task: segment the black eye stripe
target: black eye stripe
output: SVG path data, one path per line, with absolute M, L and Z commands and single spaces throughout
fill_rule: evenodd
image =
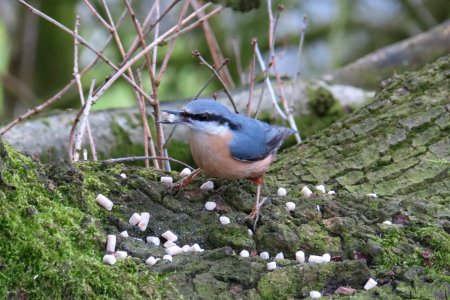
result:
M 232 122 L 228 119 L 219 115 L 211 114 L 207 113 L 195 114 L 188 114 L 186 113 L 191 119 L 201 121 L 205 121 L 216 122 L 223 125 L 226 125 L 232 129 L 236 129 L 239 128 L 239 125 L 233 122 Z

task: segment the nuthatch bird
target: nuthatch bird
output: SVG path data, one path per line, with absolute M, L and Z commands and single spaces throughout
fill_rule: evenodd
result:
M 274 158 L 276 153 L 286 138 L 297 132 L 289 128 L 273 126 L 261 121 L 231 112 L 227 107 L 218 102 L 211 100 L 193 100 L 180 110 L 162 110 L 168 114 L 165 119 L 159 122 L 166 124 L 183 124 L 189 127 L 189 136 L 188 140 L 192 157 L 200 169 L 212 177 L 228 179 L 248 179 L 257 185 L 256 200 L 251 213 L 248 218 L 255 219 L 255 225 L 258 217 L 260 193 L 264 175 Z

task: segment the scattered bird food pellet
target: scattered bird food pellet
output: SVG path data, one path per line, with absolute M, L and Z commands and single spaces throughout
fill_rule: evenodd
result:
M 392 225 L 392 222 L 388 220 L 384 221 L 382 224 L 388 225 Z
M 190 252 L 191 246 L 187 245 L 185 245 L 181 248 L 183 252 Z
M 84 161 L 87 161 L 88 159 L 88 153 L 87 149 L 83 149 L 83 157 Z
M 365 291 L 366 290 L 369 290 L 377 286 L 377 281 L 373 280 L 375 279 L 370 278 L 364 286 Z
M 169 241 L 176 242 L 178 240 L 178 236 L 174 234 L 174 233 L 169 230 L 169 231 L 164 232 L 161 236 L 167 240 Z
M 107 238 L 106 249 L 106 253 L 109 254 L 113 254 L 115 252 L 116 242 L 116 236 L 114 235 L 108 235 Z
M 113 202 L 103 195 L 101 194 L 99 194 L 96 198 L 96 202 L 104 208 L 109 211 L 112 210 L 113 204 Z
M 336 193 L 336 192 L 332 190 L 327 193 L 329 195 L 335 195 Z
M 103 257 L 103 261 L 104 263 L 112 265 L 116 263 L 116 259 L 114 255 L 113 255 L 108 254 Z
M 169 176 L 162 176 L 164 177 L 160 177 L 162 178 L 160 179 L 163 184 L 167 186 L 171 186 L 173 183 L 173 178 Z
M 190 251 L 193 252 L 202 252 L 203 248 L 202 250 L 201 247 L 197 244 L 195 244 L 191 246 Z
M 267 263 L 267 268 L 269 271 L 272 270 L 276 269 L 277 266 L 275 261 L 273 262 L 271 262 Z
M 192 172 L 191 171 L 189 168 L 185 168 L 180 172 L 180 176 L 183 177 L 189 176 Z
M 114 255 L 117 258 L 115 259 L 119 259 L 126 258 L 128 255 L 126 251 L 116 251 Z
M 310 297 L 314 299 L 321 298 L 321 296 L 322 296 L 320 292 L 316 291 L 311 291 L 310 293 Z
M 280 252 L 276 254 L 275 259 L 276 260 L 280 260 L 284 259 L 284 254 L 281 252 Z
M 120 233 L 120 236 L 125 237 L 129 237 L 129 235 L 127 231 L 124 231 Z
M 305 198 L 310 198 L 312 195 L 313 194 L 311 190 L 306 186 L 302 188 L 301 193 Z
M 219 220 L 220 220 L 221 224 L 224 225 L 230 224 L 230 220 L 229 218 L 225 216 L 221 216 Z
M 163 258 L 164 260 L 168 260 L 172 262 L 172 256 L 167 254 L 168 255 L 164 255 Z
M 310 263 L 317 263 L 319 264 L 324 263 L 324 260 L 322 256 L 312 255 L 310 255 L 308 261 Z
M 212 181 L 208 181 L 204 183 L 200 186 L 201 191 L 202 190 L 205 191 L 209 191 L 214 189 L 214 183 Z
M 250 229 L 248 229 L 248 232 L 249 236 L 253 236 L 253 231 Z
M 146 264 L 151 265 L 151 266 L 156 264 L 157 260 L 152 256 L 151 256 L 146 260 Z
M 285 205 L 288 211 L 294 211 L 296 207 L 296 204 L 292 202 L 287 202 Z
M 170 247 L 166 249 L 166 252 L 167 254 L 172 256 L 177 255 L 183 252 L 182 248 L 176 245 L 171 247 Z
M 326 263 L 330 262 L 331 260 L 331 255 L 327 253 L 326 253 L 322 255 L 323 262 Z
M 146 239 L 147 243 L 151 243 L 157 246 L 161 245 L 160 244 L 160 240 L 159 237 L 151 236 L 150 236 L 146 237 Z
M 366 194 L 366 196 L 377 198 L 378 197 L 376 193 L 368 193 L 370 194 Z
M 287 190 L 285 188 L 281 187 L 277 190 L 277 195 L 280 196 L 286 196 L 287 194 Z
M 216 207 L 217 205 L 216 203 L 212 201 L 209 201 L 205 203 L 205 209 L 209 211 L 213 211 Z
M 239 255 L 242 257 L 249 257 L 249 252 L 246 250 L 242 250 Z
M 150 218 L 150 214 L 146 212 L 143 212 L 141 215 L 141 219 L 139 220 L 138 225 L 137 225 L 140 231 L 145 231 L 147 227 Z
M 132 226 L 134 226 L 138 224 L 141 219 L 141 215 L 137 213 L 132 213 L 134 214 L 130 217 L 129 222 Z
M 324 193 L 322 194 L 326 193 L 325 186 L 323 185 L 319 185 L 315 187 L 317 188 L 316 189 L 322 193 Z
M 301 263 L 305 262 L 305 253 L 302 251 L 297 251 L 295 255 L 296 259 L 296 261 L 300 262 Z
M 261 258 L 265 259 L 269 259 L 270 257 L 269 253 L 267 252 L 261 252 L 260 255 Z
M 167 248 L 173 247 L 177 245 L 173 242 L 171 241 L 167 241 L 164 243 L 164 247 Z
M 121 178 L 126 179 L 127 177 L 128 176 L 124 173 L 121 173 L 120 176 Z

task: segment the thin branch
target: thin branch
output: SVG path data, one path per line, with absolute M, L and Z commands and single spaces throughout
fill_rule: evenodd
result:
M 112 28 L 110 26 L 99 13 L 95 8 L 89 1 L 90 0 L 83 0 L 84 2 L 94 15 L 106 29 L 110 32 L 112 31 Z
M 72 88 L 76 84 L 76 80 L 74 77 L 70 82 L 54 95 L 50 98 L 40 105 L 33 108 L 29 110 L 25 113 L 21 115 L 5 126 L 0 132 L 0 136 L 7 132 L 13 127 L 22 121 L 31 117 L 37 114 L 43 110 L 50 106 L 62 98 L 62 96 Z M 80 73 L 81 77 L 93 68 L 100 59 L 97 55 L 89 65 L 84 68 Z M 112 39 L 112 35 L 110 35 L 102 48 L 99 52 L 103 52 L 109 44 Z M 121 15 L 115 27 L 119 27 L 123 19 L 126 14 L 126 10 L 124 10 Z
M 48 21 L 72 36 L 74 36 L 74 32 L 62 24 L 45 14 L 35 8 L 27 3 L 23 0 L 17 0 L 26 7 L 32 12 Z M 96 50 L 93 46 L 80 36 L 78 38 L 80 43 L 92 51 L 117 72 L 119 69 L 115 64 L 100 52 Z M 133 82 L 128 76 L 122 72 L 118 74 L 121 76 L 136 89 L 150 102 L 153 100 Z
M 252 110 L 252 103 L 254 84 L 255 79 L 254 75 L 254 71 L 256 62 L 256 49 L 255 51 L 257 41 L 256 38 L 253 38 L 251 43 L 253 52 L 251 65 L 250 66 L 250 81 L 249 96 L 246 108 L 246 115 L 250 117 Z
M 198 57 L 202 64 L 203 64 L 209 68 L 214 74 L 218 79 L 222 86 L 224 90 L 224 91 L 230 100 L 231 103 L 236 113 L 239 113 L 237 109 L 236 105 L 230 93 L 227 88 L 225 83 L 221 77 L 218 73 L 216 69 L 212 66 L 203 58 L 198 50 L 195 50 L 191 52 L 194 57 Z
M 216 76 L 215 74 L 212 74 L 205 84 L 202 87 L 199 91 L 195 96 L 193 99 L 198 99 L 203 91 Z M 229 59 L 225 59 L 221 65 L 217 70 L 219 72 L 225 65 L 229 63 L 230 60 Z
M 156 160 L 163 160 L 172 161 L 179 164 L 184 166 L 192 170 L 196 170 L 193 167 L 179 160 L 169 157 L 148 156 L 133 156 L 131 157 L 127 157 L 111 159 L 104 160 L 101 162 L 108 163 L 118 163 L 126 161 L 133 161 L 149 159 Z
M 304 42 L 305 32 L 308 24 L 308 20 L 306 15 L 304 15 L 302 21 L 301 29 L 300 34 L 300 38 L 295 65 L 295 75 L 293 81 L 294 89 L 297 82 L 298 77 L 300 73 L 300 66 L 302 51 Z

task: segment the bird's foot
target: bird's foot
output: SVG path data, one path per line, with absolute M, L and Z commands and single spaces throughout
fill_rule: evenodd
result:
M 201 169 L 195 169 L 191 174 L 184 178 L 183 178 L 180 180 L 171 185 L 170 190 L 173 193 L 180 191 L 182 189 L 192 183 L 193 180 L 201 173 Z

